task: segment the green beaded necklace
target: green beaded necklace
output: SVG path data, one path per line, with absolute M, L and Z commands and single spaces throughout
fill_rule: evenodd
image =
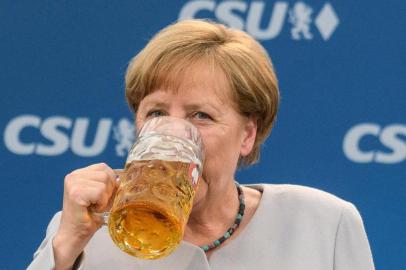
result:
M 216 240 L 212 243 L 208 245 L 200 246 L 200 248 L 207 252 L 219 246 L 229 238 L 231 237 L 231 236 L 239 226 L 244 215 L 245 207 L 245 199 L 244 194 L 242 188 L 238 182 L 235 182 L 237 188 L 239 201 L 239 209 L 235 220 L 233 224 L 226 232 L 223 236 Z

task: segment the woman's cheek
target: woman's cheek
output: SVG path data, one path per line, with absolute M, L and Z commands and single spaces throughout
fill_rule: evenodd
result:
M 218 135 L 215 131 L 206 127 L 207 128 L 200 128 L 198 129 L 202 140 L 203 142 L 204 147 L 210 149 L 213 145 Z

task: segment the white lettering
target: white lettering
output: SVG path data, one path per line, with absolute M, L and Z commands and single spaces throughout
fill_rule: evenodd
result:
M 344 153 L 349 160 L 359 163 L 369 163 L 373 162 L 387 164 L 392 164 L 401 162 L 406 160 L 406 141 L 402 140 L 398 135 L 406 136 L 406 125 L 396 124 L 391 125 L 381 128 L 378 124 L 370 123 L 363 123 L 355 126 L 350 129 L 345 136 L 343 142 L 343 149 Z M 367 136 L 374 136 L 384 146 L 391 150 L 391 152 L 385 152 L 378 150 L 373 150 L 367 151 L 360 148 L 360 141 Z
M 236 29 L 243 30 L 244 28 L 244 20 L 240 17 L 237 15 L 233 13 L 233 11 L 237 11 L 244 12 L 247 10 L 247 4 L 246 2 L 238 1 L 227 1 L 219 4 L 215 12 L 216 17 L 221 21 L 226 24 Z
M 215 1 L 193 1 L 186 3 L 181 10 L 179 16 L 179 20 L 193 19 L 199 11 L 203 10 L 214 11 L 214 9 L 216 5 Z
M 39 117 L 32 115 L 22 115 L 17 117 L 10 121 L 5 130 L 4 135 L 4 141 L 6 146 L 8 150 L 16 154 L 24 155 L 28 155 L 33 153 L 35 148 L 35 143 L 23 143 L 20 139 L 20 134 L 24 128 L 28 127 L 39 128 L 41 120 Z
M 255 1 L 251 2 L 249 7 L 247 1 L 222 1 L 217 4 L 216 1 L 200 1 L 191 1 L 185 4 L 182 8 L 179 15 L 179 20 L 182 20 L 196 18 L 199 11 L 208 11 L 214 13 L 215 18 L 233 28 L 243 30 L 245 30 L 255 38 L 264 40 L 275 38 L 281 32 L 288 9 L 288 3 L 279 1 L 274 4 L 274 8 L 270 17 L 268 25 L 266 29 L 261 29 L 261 21 L 264 15 L 266 1 Z M 243 18 L 241 14 L 246 14 L 248 10 L 247 19 Z
M 37 154 L 43 156 L 55 156 L 60 155 L 71 149 L 74 154 L 84 157 L 89 157 L 101 154 L 105 149 L 109 140 L 111 133 L 113 121 L 107 118 L 103 118 L 99 120 L 92 142 L 86 145 L 86 140 L 88 136 L 90 121 L 88 118 L 79 118 L 74 121 L 70 118 L 59 116 L 53 116 L 43 120 L 39 117 L 34 115 L 21 115 L 11 120 L 6 127 L 4 133 L 4 142 L 7 149 L 14 154 L 23 155 Z M 41 135 L 44 140 L 36 141 L 23 141 L 21 135 L 26 128 L 31 128 Z M 132 133 L 132 128 L 125 126 L 120 129 L 122 134 Z
M 95 156 L 101 153 L 105 149 L 108 139 L 112 125 L 112 121 L 108 119 L 101 119 L 98 125 L 95 137 L 91 146 L 85 146 L 85 140 L 89 124 L 89 120 L 84 118 L 80 118 L 76 120 L 72 133 L 71 148 L 74 153 L 80 156 L 88 157 L 91 156 Z
M 54 156 L 59 155 L 63 153 L 68 149 L 69 145 L 69 137 L 57 128 L 62 127 L 68 130 L 71 126 L 72 122 L 69 118 L 56 116 L 54 117 L 50 117 L 45 120 L 41 126 L 40 131 L 43 137 L 51 141 L 53 144 L 49 145 L 41 143 L 38 143 L 35 153 L 39 155 L 50 156 Z
M 274 38 L 280 34 L 286 15 L 288 8 L 288 4 L 284 2 L 278 2 L 274 4 L 274 8 L 267 28 L 262 30 L 260 27 L 261 20 L 265 6 L 265 2 L 252 2 L 250 9 L 248 13 L 246 30 L 255 38 L 265 40 Z
M 273 9 L 269 17 L 269 21 L 265 28 L 261 28 L 264 17 L 268 17 L 268 10 L 265 6 L 271 2 L 267 1 L 257 1 L 225 0 L 221 1 L 207 0 L 193 0 L 185 3 L 179 13 L 179 20 L 193 19 L 199 17 L 201 11 L 211 13 L 215 19 L 233 28 L 237 29 L 244 30 L 258 40 L 268 40 L 276 38 L 281 32 L 285 24 L 287 15 L 290 14 L 289 21 L 292 25 L 291 31 L 292 39 L 297 40 L 311 40 L 313 36 L 310 30 L 313 25 L 320 33 L 324 40 L 328 40 L 336 29 L 340 21 L 333 7 L 330 3 L 326 3 L 319 12 L 312 15 L 314 8 L 302 1 L 296 1 L 296 4 L 291 1 L 274 1 Z M 293 7 L 289 10 L 289 5 Z
M 406 125 L 393 124 L 393 125 L 388 126 L 381 132 L 380 140 L 382 144 L 392 150 L 392 153 L 377 152 L 375 161 L 379 163 L 383 163 L 390 164 L 402 162 L 404 160 L 406 160 L 406 141 L 404 142 L 397 136 L 400 135 L 406 136 Z
M 344 138 L 343 145 L 343 150 L 347 158 L 354 162 L 363 163 L 368 163 L 373 161 L 374 155 L 374 151 L 362 151 L 359 147 L 360 140 L 365 136 L 368 135 L 378 136 L 380 131 L 380 127 L 378 125 L 370 123 L 366 123 L 355 126 L 348 131 Z

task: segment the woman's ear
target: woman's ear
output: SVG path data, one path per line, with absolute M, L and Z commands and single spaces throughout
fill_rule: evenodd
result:
M 252 150 L 254 146 L 255 141 L 257 132 L 257 118 L 252 116 L 248 117 L 247 117 L 245 124 L 243 126 L 244 130 L 242 136 L 241 146 L 240 155 L 243 156 L 247 156 Z

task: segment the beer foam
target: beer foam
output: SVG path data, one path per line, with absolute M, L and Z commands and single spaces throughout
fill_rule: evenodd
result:
M 191 140 L 175 136 L 150 132 L 146 135 L 140 136 L 129 152 L 126 162 L 128 164 L 135 160 L 154 160 L 177 161 L 188 163 L 195 163 L 197 166 L 199 171 L 202 172 L 202 165 L 203 157 L 202 152 L 199 147 L 191 141 Z

